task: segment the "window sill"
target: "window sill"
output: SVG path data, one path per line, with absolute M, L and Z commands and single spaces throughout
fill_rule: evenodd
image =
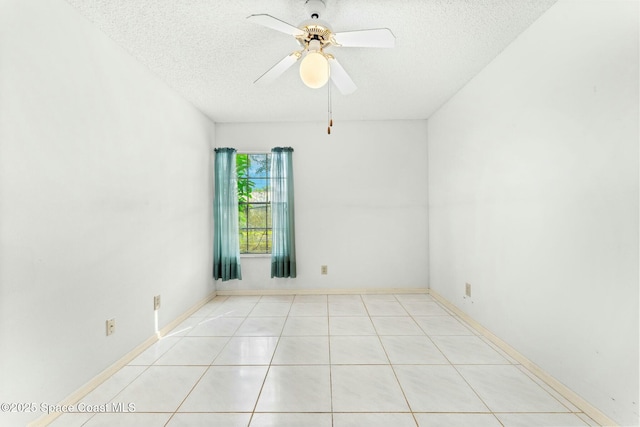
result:
M 271 258 L 271 254 L 240 254 L 240 257 L 243 258 Z

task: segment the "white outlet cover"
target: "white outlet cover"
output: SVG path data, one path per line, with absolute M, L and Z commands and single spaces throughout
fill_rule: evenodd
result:
M 115 319 L 108 319 L 106 322 L 106 332 L 107 336 L 113 334 L 115 331 Z

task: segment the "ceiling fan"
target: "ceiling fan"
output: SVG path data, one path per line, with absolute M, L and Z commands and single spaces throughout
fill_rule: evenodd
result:
M 300 75 L 303 82 L 311 88 L 319 88 L 325 85 L 330 78 L 341 93 L 346 95 L 354 92 L 358 87 L 335 57 L 324 50 L 333 47 L 362 47 L 393 48 L 395 44 L 395 35 L 387 28 L 369 29 L 334 33 L 328 24 L 318 19 L 325 8 L 324 0 L 307 0 L 304 5 L 311 18 L 303 22 L 297 27 L 287 23 L 267 14 L 260 14 L 250 15 L 247 20 L 290 35 L 294 37 L 302 49 L 289 54 L 257 79 L 254 83 L 265 84 L 272 82 L 298 61 L 302 59 L 300 67 Z

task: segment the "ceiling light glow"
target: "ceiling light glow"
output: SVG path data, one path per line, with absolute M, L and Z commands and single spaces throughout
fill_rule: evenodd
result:
M 311 88 L 319 88 L 324 86 L 328 81 L 330 74 L 329 64 L 327 58 L 321 53 L 317 51 L 311 51 L 305 56 L 300 65 L 300 76 L 305 85 Z

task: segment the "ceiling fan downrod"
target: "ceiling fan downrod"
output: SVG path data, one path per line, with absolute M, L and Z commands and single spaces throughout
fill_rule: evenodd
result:
M 309 16 L 313 19 L 318 19 L 322 13 L 325 9 L 325 4 L 323 0 L 306 0 L 305 4 L 305 8 Z

